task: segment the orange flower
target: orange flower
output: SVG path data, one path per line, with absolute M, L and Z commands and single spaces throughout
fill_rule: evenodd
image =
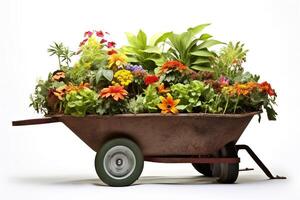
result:
M 164 85 L 164 83 L 161 83 L 158 87 L 158 92 L 162 94 L 163 93 L 167 93 L 171 90 L 165 88 Z
M 63 81 L 61 80 L 65 79 L 65 72 L 61 70 L 58 70 L 54 72 L 52 77 L 51 80 L 54 81 Z
M 66 93 L 67 86 L 65 85 L 60 87 L 59 87 L 54 90 L 53 93 L 59 100 L 63 100 L 63 98 Z
M 265 81 L 266 82 L 262 82 L 260 85 L 259 83 L 259 87 L 260 91 L 267 93 L 271 96 L 276 96 L 275 90 L 273 89 L 272 88 L 270 84 Z
M 178 99 L 174 100 L 172 96 L 168 93 L 166 98 L 162 96 L 160 96 L 161 104 L 160 104 L 157 106 L 161 109 L 161 113 L 174 113 L 174 114 L 178 113 L 178 109 L 176 107 L 177 105 L 180 101 L 180 99 Z
M 121 86 L 115 85 L 117 86 L 110 86 L 107 88 L 103 88 L 100 93 L 99 95 L 103 98 L 107 98 L 111 96 L 115 101 L 118 101 L 119 99 L 123 100 L 124 98 L 128 93 L 124 88 L 125 87 Z
M 162 65 L 162 67 L 160 69 L 159 74 L 165 73 L 169 70 L 176 70 L 182 72 L 182 71 L 187 69 L 187 67 L 183 64 L 180 62 L 176 60 L 172 61 L 168 61 Z
M 70 83 L 69 84 L 66 88 L 67 92 L 76 91 L 78 91 L 86 88 L 90 88 L 90 84 L 88 83 L 84 83 L 82 82 L 78 85 L 80 86 L 72 85 L 74 84 Z

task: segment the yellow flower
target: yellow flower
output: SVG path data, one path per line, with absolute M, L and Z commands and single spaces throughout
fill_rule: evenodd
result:
M 125 69 L 117 71 L 114 75 L 115 80 L 111 82 L 115 85 L 118 85 L 127 86 L 133 81 L 133 77 L 132 73 L 128 70 L 123 70 Z
M 110 68 L 114 66 L 121 67 L 126 64 L 127 64 L 127 57 L 123 54 L 119 53 L 115 53 L 115 54 L 110 55 L 108 59 L 109 65 L 108 64 L 109 68 Z

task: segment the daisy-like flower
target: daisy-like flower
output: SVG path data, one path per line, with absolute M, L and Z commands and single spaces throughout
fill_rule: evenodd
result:
M 109 56 L 108 60 L 109 68 L 110 68 L 115 65 L 118 67 L 122 66 L 126 64 L 127 64 L 127 58 L 124 54 L 118 53 L 114 54 L 113 54 Z
M 174 100 L 172 96 L 168 93 L 167 92 L 167 96 L 166 98 L 162 96 L 160 96 L 161 104 L 160 104 L 157 106 L 161 109 L 161 113 L 171 113 L 175 114 L 178 113 L 178 109 L 176 107 L 180 101 L 180 99 L 178 99 Z
M 78 86 L 74 85 L 72 83 L 68 83 L 70 84 L 66 87 L 67 94 L 68 93 L 72 91 L 78 91 L 86 88 L 90 88 L 90 84 L 89 83 L 85 83 L 81 82 Z
M 157 88 L 159 93 L 161 94 L 170 92 L 170 90 L 165 88 L 164 83 L 162 83 L 157 87 L 159 88 Z
M 269 96 L 276 96 L 276 93 L 274 89 L 272 89 L 271 85 L 267 82 L 266 81 L 261 83 L 260 83 L 258 87 L 259 87 L 260 91 L 267 93 Z
M 67 87 L 66 85 L 63 86 L 59 87 L 52 91 L 52 92 L 59 100 L 63 100 L 63 99 L 65 95 L 67 90 L 66 91 Z
M 123 86 L 110 86 L 107 88 L 103 88 L 100 93 L 100 97 L 105 98 L 107 98 L 112 97 L 115 101 L 119 101 L 119 99 L 123 100 L 124 98 L 128 93 L 124 88 Z
M 153 84 L 154 83 L 158 81 L 159 79 L 157 76 L 153 75 L 147 75 L 144 79 L 144 83 L 147 85 Z
M 63 81 L 65 78 L 65 72 L 61 70 L 58 70 L 54 72 L 51 79 L 53 81 Z

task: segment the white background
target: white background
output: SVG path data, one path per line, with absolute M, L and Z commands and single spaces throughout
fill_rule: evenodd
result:
M 7 0 L 0 3 L 0 106 L 0 135 L 0 199 L 121 199 L 181 199 L 185 198 L 214 199 L 299 199 L 300 195 L 298 189 L 300 184 L 299 161 L 299 98 L 300 14 L 300 1 L 284 0 L 264 1 L 260 0 L 238 1 L 227 0 L 213 1 L 189 0 L 181 1 L 169 0 L 136 1 L 130 0 L 98 1 L 65 1 L 59 0 L 35 1 Z M 231 40 L 244 42 L 250 50 L 246 66 L 247 70 L 260 74 L 262 79 L 271 82 L 278 94 L 278 121 L 270 122 L 264 118 L 260 124 L 254 118 L 239 142 L 250 145 L 274 174 L 289 176 L 287 180 L 268 180 L 245 153 L 239 154 L 242 158 L 241 167 L 254 167 L 255 171 L 241 172 L 236 185 L 217 185 L 213 180 L 199 176 L 189 164 L 164 164 L 146 163 L 143 174 L 135 186 L 121 188 L 106 187 L 97 178 L 93 165 L 95 153 L 91 150 L 62 124 L 20 127 L 11 127 L 11 120 L 41 117 L 29 107 L 29 95 L 33 90 L 37 77 L 46 78 L 48 72 L 56 70 L 56 58 L 47 56 L 48 45 L 53 41 L 62 41 L 72 49 L 76 49 L 86 30 L 102 29 L 111 33 L 117 44 L 125 44 L 125 31 L 134 32 L 141 28 L 150 34 L 172 30 L 183 31 L 188 27 L 208 22 L 213 24 L 206 30 L 218 39 L 227 42 Z

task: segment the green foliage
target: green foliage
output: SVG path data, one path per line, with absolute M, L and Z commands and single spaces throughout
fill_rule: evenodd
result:
M 96 112 L 97 114 L 102 115 L 107 114 L 111 115 L 115 114 L 128 113 L 128 110 L 127 105 L 128 105 L 126 100 L 120 101 L 115 101 L 112 99 L 101 99 L 101 97 L 98 101 Z
M 127 107 L 129 111 L 130 112 L 135 114 L 144 112 L 144 97 L 142 95 L 138 95 L 134 98 L 130 99 L 127 105 Z
M 76 116 L 81 117 L 86 115 L 87 114 L 96 112 L 96 108 L 98 100 L 98 94 L 94 91 L 90 89 L 86 88 L 85 88 L 78 91 L 72 91 L 67 94 L 65 99 L 64 101 L 64 105 L 65 111 L 64 109 L 65 114 L 69 114 L 73 116 Z
M 35 88 L 34 94 L 30 96 L 30 100 L 31 102 L 30 106 L 32 106 L 36 111 L 38 113 L 48 114 L 48 108 L 47 101 L 48 91 L 50 87 L 50 82 L 48 81 L 39 80 Z
M 214 66 L 213 68 L 216 76 L 219 77 L 222 75 L 227 77 L 231 79 L 232 80 L 236 77 L 241 75 L 242 74 L 244 70 L 242 66 L 242 65 L 246 60 L 246 55 L 248 51 L 244 49 L 244 45 L 239 42 L 235 44 L 231 42 L 229 42 L 229 43 L 226 47 L 222 48 L 218 56 L 215 57 L 215 61 Z
M 145 93 L 144 102 L 143 100 L 145 110 L 149 112 L 156 112 L 158 109 L 157 105 L 161 102 L 160 101 L 158 93 L 156 88 L 155 85 L 151 84 L 146 89 L 144 93 Z
M 233 81 L 239 83 L 255 82 L 259 82 L 258 81 L 260 78 L 260 76 L 251 74 L 250 72 L 245 72 L 241 73 L 234 77 Z
M 166 54 L 169 59 L 174 60 L 179 60 L 187 66 L 195 70 L 207 71 L 211 71 L 211 62 L 212 58 L 215 54 L 207 49 L 218 44 L 223 44 L 222 42 L 215 40 L 211 39 L 212 36 L 206 33 L 199 36 L 197 36 L 203 29 L 210 24 L 202 24 L 195 27 L 187 29 L 189 30 L 180 34 L 176 34 L 172 32 L 165 33 L 167 39 L 166 43 L 170 46 Z
M 129 45 L 121 47 L 121 52 L 125 53 L 128 58 L 128 62 L 133 63 L 139 64 L 143 66 L 147 69 L 151 71 L 152 71 L 157 67 L 162 65 L 166 60 L 162 53 L 161 49 L 159 48 L 155 45 L 156 41 L 157 40 L 150 39 L 150 43 L 147 43 L 147 35 L 141 30 L 140 30 L 137 35 L 135 35 L 131 33 L 126 33 L 127 38 Z
M 52 46 L 51 44 L 49 48 L 48 47 L 48 52 L 50 55 L 51 56 L 56 55 L 58 59 L 58 64 L 60 69 L 62 70 L 68 68 L 70 63 L 71 63 L 71 57 L 75 55 L 76 53 L 72 51 L 70 51 L 68 47 L 64 46 L 63 43 L 60 43 L 54 42 Z

